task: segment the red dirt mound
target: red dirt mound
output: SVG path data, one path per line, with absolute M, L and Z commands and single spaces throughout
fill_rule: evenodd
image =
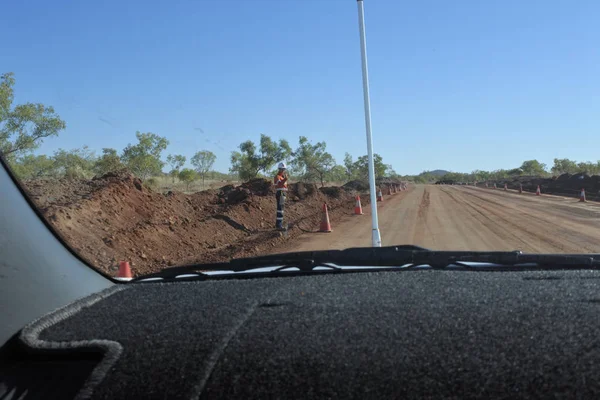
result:
M 111 275 L 115 274 L 119 260 L 130 260 L 134 274 L 139 275 L 154 272 L 171 265 L 224 261 L 234 257 L 252 256 L 270 252 L 278 246 L 285 252 L 285 242 L 306 231 L 316 231 L 319 225 L 322 202 L 327 202 L 332 222 L 351 212 L 354 205 L 353 192 L 337 188 L 324 188 L 319 191 L 315 185 L 300 183 L 291 184 L 286 207 L 286 221 L 293 226 L 285 234 L 274 230 L 275 220 L 275 199 L 271 183 L 263 179 L 254 180 L 237 187 L 229 185 L 217 190 L 211 190 L 188 195 L 178 192 L 159 193 L 145 187 L 140 180 L 125 171 L 90 180 L 40 180 L 25 182 L 26 188 L 45 216 L 65 240 L 84 258 L 94 266 Z

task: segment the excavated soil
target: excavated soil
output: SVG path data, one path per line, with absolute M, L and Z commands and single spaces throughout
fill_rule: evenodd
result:
M 287 232 L 275 231 L 275 194 L 269 181 L 260 178 L 238 186 L 229 185 L 217 190 L 211 190 L 190 194 L 176 192 L 158 193 L 144 186 L 141 181 L 125 171 L 89 180 L 35 180 L 24 183 L 30 196 L 60 236 L 91 265 L 111 275 L 115 274 L 120 260 L 130 261 L 135 276 L 155 272 L 169 266 L 224 261 L 234 258 L 272 253 L 274 249 L 286 251 L 287 243 L 302 233 L 314 232 L 317 236 L 323 203 L 327 203 L 332 224 L 344 215 L 352 213 L 356 191 L 351 188 L 335 187 L 319 188 L 313 184 L 297 183 L 290 185 L 285 213 L 286 221 L 290 226 Z M 363 205 L 368 204 L 368 196 L 363 196 Z

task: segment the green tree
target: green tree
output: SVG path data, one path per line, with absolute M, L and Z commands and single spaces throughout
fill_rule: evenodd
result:
M 44 177 L 57 176 L 57 173 L 54 160 L 46 155 L 38 155 L 28 154 L 21 157 L 11 164 L 12 170 L 19 179 L 30 179 Z
M 565 158 L 563 159 L 559 159 L 555 158 L 553 161 L 553 165 L 551 169 L 551 172 L 556 175 L 561 175 L 566 173 L 573 174 L 579 171 L 576 162 Z
M 520 168 L 523 172 L 524 175 L 545 176 L 547 174 L 546 169 L 546 164 L 540 162 L 536 160 L 529 160 L 523 162 Z
M 171 166 L 171 170 L 170 170 L 169 174 L 172 178 L 172 182 L 175 183 L 175 178 L 178 177 L 179 172 L 181 168 L 185 163 L 186 161 L 186 157 L 182 155 L 168 155 L 166 159 L 168 164 Z
M 0 76 L 0 151 L 9 161 L 13 161 L 18 157 L 28 153 L 39 147 L 44 138 L 58 135 L 60 131 L 66 128 L 65 122 L 57 115 L 52 107 L 37 103 L 27 103 L 15 106 L 11 109 L 14 98 L 14 92 L 13 88 L 15 81 L 13 73 L 7 73 Z
M 512 177 L 515 176 L 520 176 L 524 174 L 525 173 L 523 169 L 521 168 L 515 168 L 507 171 L 507 175 Z
M 243 180 L 249 180 L 257 177 L 261 171 L 266 174 L 270 171 L 274 164 L 280 161 L 287 161 L 291 155 L 292 151 L 287 140 L 281 139 L 278 143 L 274 142 L 271 138 L 263 134 L 261 137 L 258 152 L 255 144 L 251 141 L 244 142 L 239 146 L 240 152 L 234 151 L 231 155 L 231 166 L 230 171 L 235 173 Z
M 391 164 L 385 164 L 386 170 L 385 176 L 388 177 L 392 177 L 392 175 L 395 177 L 399 176 L 398 175 L 396 171 L 393 168 Z
M 318 179 L 321 183 L 321 186 L 324 186 L 324 181 L 326 176 L 335 165 L 335 161 L 331 154 L 326 151 L 326 142 L 319 142 L 313 145 L 309 141 L 306 137 L 302 136 L 299 139 L 299 146 L 292 154 L 294 158 L 292 164 L 299 173 L 303 179 L 310 181 Z
M 348 180 L 352 180 L 357 178 L 358 173 L 355 162 L 353 160 L 352 156 L 348 153 L 346 151 L 344 158 L 344 165 L 346 172 L 347 178 Z
M 347 180 L 346 168 L 344 166 L 340 165 L 336 165 L 331 168 L 327 174 L 326 179 L 327 181 L 332 182 L 341 183 L 345 183 Z
M 117 150 L 110 148 L 102 148 L 103 155 L 96 160 L 93 170 L 96 174 L 101 176 L 110 172 L 114 172 L 123 168 L 123 165 L 119 156 L 117 153 Z
M 358 158 L 358 159 L 355 163 L 354 169 L 358 172 L 358 177 L 365 180 L 368 179 L 368 156 L 366 155 Z M 387 165 L 383 163 L 382 157 L 378 154 L 374 154 L 373 157 L 374 161 L 375 173 L 375 178 L 378 179 L 385 177 L 387 169 Z
M 476 181 L 485 181 L 489 179 L 490 179 L 490 175 L 491 175 L 489 171 L 476 170 L 471 173 L 474 175 Z
M 52 158 L 54 161 L 56 171 L 61 175 L 70 178 L 90 178 L 93 174 L 93 170 L 96 160 L 94 153 L 86 146 L 70 150 L 58 149 L 54 154 Z
M 165 138 L 152 133 L 144 133 L 136 132 L 136 136 L 138 140 L 138 144 L 134 145 L 130 144 L 123 150 L 122 160 L 131 171 L 142 180 L 144 180 L 154 175 L 160 175 L 164 164 L 161 160 L 161 153 L 167 148 L 169 141 Z
M 430 183 L 436 181 L 436 176 L 431 173 L 432 172 L 426 171 L 418 175 L 418 180 L 419 178 L 420 183 Z
M 193 170 L 188 168 L 185 168 L 180 171 L 179 176 L 179 180 L 185 183 L 186 185 L 186 191 L 189 191 L 189 187 L 191 183 L 197 179 L 197 176 L 196 171 Z
M 490 179 L 495 180 L 500 180 L 505 179 L 509 177 L 508 171 L 503 169 L 499 169 L 501 170 L 497 170 L 491 171 L 490 175 Z
M 577 164 L 577 171 L 581 173 L 584 173 L 588 175 L 595 175 L 599 174 L 600 170 L 600 166 L 599 163 L 587 162 L 581 162 Z
M 191 160 L 192 165 L 194 165 L 196 171 L 202 178 L 202 185 L 204 189 L 205 178 L 207 174 L 211 169 L 213 165 L 216 160 L 216 155 L 210 151 L 205 150 L 195 153 Z
M 5 121 L 10 113 L 10 109 L 14 98 L 14 91 L 13 87 L 15 82 L 14 75 L 13 73 L 6 73 L 0 76 L 0 121 Z

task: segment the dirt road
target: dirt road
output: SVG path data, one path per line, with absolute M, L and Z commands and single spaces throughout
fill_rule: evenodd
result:
M 432 185 L 416 185 L 408 191 L 386 197 L 384 202 L 379 204 L 379 218 L 383 245 L 412 244 L 439 250 L 521 250 L 525 252 L 568 253 L 581 253 L 600 252 L 600 203 L 591 202 L 579 203 L 577 199 L 555 196 L 538 196 L 528 193 L 470 187 Z M 299 237 L 286 251 L 296 251 L 326 249 L 340 249 L 358 246 L 370 246 L 371 234 L 371 217 L 366 206 L 364 216 L 349 216 L 333 227 L 334 232 L 327 234 L 306 234 Z

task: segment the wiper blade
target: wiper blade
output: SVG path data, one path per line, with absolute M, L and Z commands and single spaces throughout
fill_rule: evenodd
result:
M 282 258 L 265 260 L 261 263 L 257 258 L 239 259 L 233 259 L 229 262 L 206 264 L 197 264 L 180 266 L 167 268 L 156 273 L 149 274 L 134 278 L 129 282 L 159 278 L 167 279 L 183 275 L 194 274 L 200 274 L 208 276 L 207 272 L 246 272 L 254 269 L 270 267 L 276 267 L 268 271 L 260 271 L 274 275 L 278 275 L 282 271 L 293 268 L 305 273 L 314 271 L 318 268 L 328 269 L 331 271 L 342 271 L 341 267 L 327 263 L 318 263 L 310 259 L 297 259 L 284 261 Z M 252 264 L 244 264 L 245 260 L 252 260 Z
M 142 276 L 133 280 L 156 278 L 170 278 L 185 274 L 215 271 L 243 272 L 266 267 L 279 267 L 267 273 L 276 273 L 289 268 L 296 268 L 301 272 L 312 272 L 318 267 L 324 267 L 339 271 L 343 266 L 362 267 L 370 270 L 380 268 L 398 268 L 407 269 L 419 266 L 428 266 L 434 269 L 442 269 L 451 266 L 459 266 L 471 268 L 467 263 L 484 263 L 507 267 L 521 268 L 527 266 L 546 269 L 600 269 L 600 254 L 529 254 L 518 251 L 434 251 L 410 245 L 384 247 L 352 248 L 341 250 L 330 250 L 295 252 L 247 258 L 232 259 L 228 262 L 208 264 L 197 264 L 168 268 L 156 273 Z

